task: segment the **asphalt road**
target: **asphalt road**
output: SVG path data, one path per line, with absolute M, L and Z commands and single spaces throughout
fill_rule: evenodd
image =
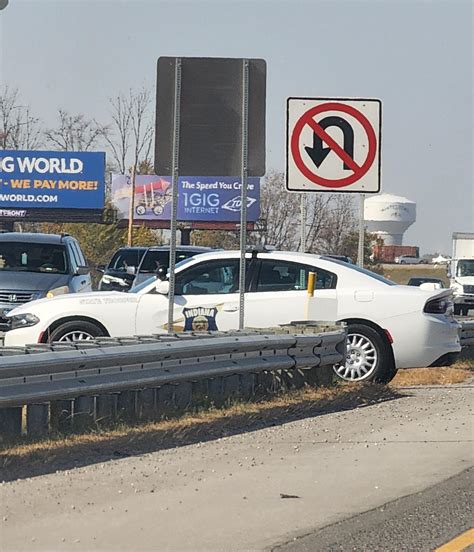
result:
M 395 501 L 296 539 L 286 544 L 273 548 L 273 552 L 308 552 L 323 551 L 332 552 L 349 550 L 354 552 L 377 551 L 405 551 L 430 552 L 461 535 L 473 527 L 474 513 L 474 503 L 473 470 L 471 469 L 449 479 L 426 490 Z
M 469 385 L 404 390 L 402 397 L 352 410 L 330 413 L 206 442 L 95 464 L 72 470 L 1 484 L 0 489 L 0 549 L 4 552 L 28 550 L 55 551 L 81 550 L 94 551 L 150 550 L 171 551 L 250 551 L 271 550 L 335 524 L 372 510 L 391 509 L 387 504 L 415 493 L 421 493 L 473 466 L 473 387 Z M 397 521 L 384 525 L 384 532 L 390 526 L 406 548 L 395 547 L 390 550 L 419 550 L 420 539 L 425 543 L 423 524 L 415 519 L 409 532 L 405 527 L 406 520 L 399 516 Z M 443 516 L 451 510 L 449 520 L 455 519 L 465 505 L 466 495 L 452 491 L 449 504 L 439 510 L 435 499 L 423 515 Z M 451 520 L 447 525 L 438 519 L 436 541 L 450 540 L 453 531 Z

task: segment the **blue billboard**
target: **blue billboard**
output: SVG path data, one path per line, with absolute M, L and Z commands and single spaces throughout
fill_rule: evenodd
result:
M 1 150 L 0 155 L 0 209 L 36 209 L 40 208 L 59 209 L 103 209 L 105 198 L 105 152 L 66 152 Z
M 178 212 L 177 217 L 179 221 L 240 222 L 241 200 L 241 182 L 239 177 L 195 177 L 183 176 L 178 179 Z M 153 175 L 137 175 L 135 182 L 134 219 L 141 220 L 169 221 L 171 217 L 171 210 L 172 188 L 171 177 L 164 177 Z M 112 203 L 119 213 L 119 218 L 128 219 L 129 215 L 131 193 L 132 189 L 130 179 L 127 175 L 113 175 L 111 188 L 112 198 Z M 247 219 L 250 223 L 258 220 L 260 213 L 260 179 L 256 177 L 250 177 L 248 180 Z

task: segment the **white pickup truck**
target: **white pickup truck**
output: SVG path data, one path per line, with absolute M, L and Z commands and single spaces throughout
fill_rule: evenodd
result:
M 453 235 L 453 254 L 449 269 L 450 282 L 454 297 L 454 310 L 455 314 L 468 315 L 470 309 L 474 309 L 474 233 L 469 233 L 455 232 Z

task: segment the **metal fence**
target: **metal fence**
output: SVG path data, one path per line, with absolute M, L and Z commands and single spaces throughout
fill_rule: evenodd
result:
M 18 436 L 22 431 L 32 434 L 64 429 L 64 425 L 83 426 L 84 422 L 109 421 L 123 416 L 143 418 L 144 410 L 160 415 L 172 409 L 182 411 L 205 397 L 210 403 L 221 403 L 233 396 L 252 397 L 259 393 L 302 386 L 306 383 L 319 384 L 332 381 L 332 365 L 345 360 L 346 330 L 343 326 L 307 327 L 269 330 L 269 331 L 163 335 L 120 339 L 106 338 L 72 344 L 34 345 L 22 348 L 4 348 L 0 350 L 0 432 Z M 22 408 L 26 405 L 27 417 L 22 429 Z

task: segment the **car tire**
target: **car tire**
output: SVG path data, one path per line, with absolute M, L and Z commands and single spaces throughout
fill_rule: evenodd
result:
M 345 366 L 337 365 L 333 368 L 337 377 L 343 380 L 353 382 L 361 382 L 388 383 L 393 379 L 397 372 L 394 363 L 392 352 L 390 346 L 380 333 L 371 327 L 363 324 L 348 324 L 347 351 L 347 357 Z
M 71 342 L 85 340 L 91 340 L 97 337 L 105 336 L 107 334 L 99 326 L 91 322 L 83 320 L 72 320 L 61 324 L 58 326 L 47 335 L 47 342 L 51 343 L 55 341 L 64 342 Z

